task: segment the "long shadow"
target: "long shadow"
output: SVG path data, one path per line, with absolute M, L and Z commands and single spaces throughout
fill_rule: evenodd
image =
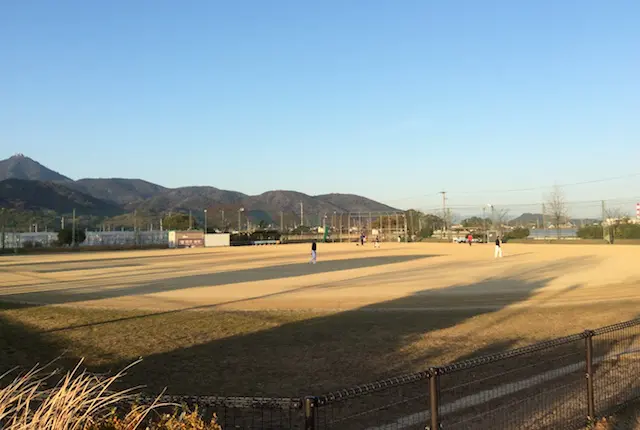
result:
M 14 321 L 3 312 L 8 311 L 22 309 L 28 306 L 3 303 L 0 307 L 0 374 L 13 369 L 21 372 L 38 364 L 44 365 L 56 360 L 56 365 L 68 368 L 74 364 L 75 358 L 62 356 L 65 350 L 65 345 L 43 332 Z M 8 375 L 6 379 L 12 379 L 14 375 Z M 0 386 L 8 381 L 2 380 Z
M 175 255 L 168 254 L 144 256 L 126 257 L 103 258 L 87 259 L 81 259 L 54 261 L 43 261 L 45 262 L 34 261 L 20 262 L 22 261 L 10 262 L 2 262 L 0 259 L 0 268 L 7 268 L 21 266 L 27 267 L 34 266 L 40 266 L 44 267 L 51 266 L 57 267 L 77 264 L 106 262 L 105 263 L 122 261 L 129 262 L 132 260 L 151 260 L 164 259 L 172 261 L 178 258 L 186 258 L 190 260 L 197 259 L 205 259 L 209 260 L 217 258 L 224 258 L 235 257 L 235 254 L 215 253 L 211 253 L 206 251 L 184 254 L 177 250 Z M 261 257 L 261 259 L 277 259 L 300 253 L 291 249 L 291 254 L 280 254 L 275 257 Z M 343 250 L 335 251 L 331 250 L 331 255 L 351 254 L 355 250 Z M 55 254 L 38 254 L 41 256 L 72 255 L 78 255 L 71 253 L 59 253 Z M 111 252 L 143 252 L 140 250 L 124 250 L 122 251 L 108 251 Z M 255 257 L 251 258 L 240 258 L 239 261 L 254 261 Z M 28 257 L 30 255 L 22 255 L 18 258 Z M 149 252 L 155 251 L 159 250 L 149 250 Z
M 435 331 L 455 326 L 468 319 L 527 299 L 553 279 L 557 268 L 555 263 L 548 266 L 538 266 L 533 268 L 542 278 L 533 282 L 510 276 L 448 288 L 450 298 L 489 294 L 499 301 L 492 309 L 467 307 L 456 311 L 402 312 L 362 312 L 369 310 L 391 309 L 405 306 L 406 299 L 393 300 L 354 310 L 290 323 L 259 332 L 234 336 L 201 345 L 145 357 L 144 363 L 130 374 L 131 383 L 147 383 L 153 392 L 168 386 L 168 393 L 196 395 L 299 395 L 326 391 L 404 373 L 413 366 L 403 349 L 417 338 Z M 437 360 L 442 354 L 442 345 L 435 345 L 422 354 L 421 361 L 425 367 L 432 360 Z M 568 269 L 575 269 L 593 263 L 585 260 L 572 259 L 556 263 Z M 418 293 L 409 298 L 419 307 L 429 303 L 433 297 Z M 203 325 L 206 320 L 219 318 L 219 313 L 202 314 Z M 511 286 L 513 294 L 503 295 L 506 286 Z
M 0 264 L 0 267 L 6 267 L 23 266 L 27 267 L 32 266 L 62 266 L 75 264 L 103 262 L 130 261 L 132 257 L 116 257 L 114 258 L 90 259 L 82 259 L 66 260 L 51 262 L 30 261 L 24 262 L 19 261 L 15 262 L 9 262 Z M 164 254 L 166 255 L 136 256 L 135 259 L 147 260 L 148 259 L 172 258 L 172 256 Z M 63 255 L 67 256 L 69 255 L 73 256 L 78 254 L 68 253 L 57 253 L 53 254 L 39 254 L 39 256 L 58 256 Z M 111 251 L 114 252 L 132 252 L 129 250 L 124 250 L 122 251 Z M 22 257 L 20 258 L 27 257 L 30 255 L 19 256 Z M 156 251 L 158 250 L 151 250 L 148 252 Z M 135 252 L 140 252 L 139 250 Z M 199 255 L 199 253 L 194 255 Z
M 44 292 L 30 292 L 4 295 L 3 300 L 22 302 L 44 302 L 50 304 L 60 304 L 119 297 L 148 294 L 200 287 L 206 287 L 289 278 L 314 274 L 319 274 L 407 262 L 436 256 L 427 254 L 425 255 L 395 256 L 386 256 L 322 261 L 314 265 L 303 263 L 289 264 L 248 269 L 169 278 L 150 283 L 117 288 L 102 288 L 90 287 L 70 288 Z
M 87 267 L 52 267 L 54 268 L 40 269 L 33 270 L 33 272 L 38 273 L 56 273 L 76 271 L 87 270 Z M 118 268 L 133 267 L 143 267 L 144 265 L 140 263 L 129 262 L 127 263 L 124 262 L 116 264 L 102 264 L 97 266 L 93 266 L 88 269 L 101 269 L 99 270 L 108 269 Z
M 526 300 L 554 279 L 561 270 L 576 270 L 594 263 L 594 259 L 563 259 L 550 264 L 511 268 L 508 276 L 495 277 L 478 282 L 454 286 L 441 290 L 425 290 L 406 298 L 379 303 L 359 309 L 290 323 L 254 333 L 237 335 L 187 348 L 147 356 L 143 363 L 133 369 L 125 381 L 127 385 L 147 384 L 149 392 L 154 393 L 168 387 L 168 393 L 195 395 L 259 395 L 290 396 L 320 393 L 401 374 L 408 370 L 442 364 L 439 360 L 445 350 L 456 346 L 449 344 L 428 346 L 416 357 L 407 358 L 406 347 L 420 337 L 432 332 L 455 326 L 471 318 Z M 45 338 L 43 333 L 19 325 L 0 314 L 0 362 L 4 369 L 13 365 L 47 361 L 58 356 L 64 344 Z M 418 309 L 426 305 L 444 305 L 453 299 L 469 303 L 469 298 L 481 297 L 495 302 L 495 309 L 469 306 L 453 312 L 450 307 L 443 311 L 405 312 L 399 311 L 377 312 L 381 310 L 404 309 L 409 301 Z M 515 339 L 503 339 L 477 349 L 472 353 L 461 355 L 461 359 L 505 350 L 513 346 Z M 574 360 L 567 355 L 576 353 L 581 361 L 583 357 L 582 342 L 576 351 L 561 348 L 557 350 L 561 360 Z M 221 318 L 225 313 L 210 312 L 199 315 L 202 325 Z M 482 380 L 489 367 L 468 371 L 467 380 Z M 598 354 L 608 352 L 616 342 L 606 340 L 597 345 Z M 175 332 L 189 330 L 178 319 L 171 319 Z M 532 372 L 541 373 L 541 361 L 529 359 Z M 139 321 L 119 319 L 121 323 L 130 324 L 130 333 L 135 333 Z M 166 313 L 141 316 L 158 320 L 153 324 L 161 324 Z M 540 413 L 542 403 L 537 405 L 520 418 L 526 420 L 527 414 Z M 111 362 L 109 369 L 118 369 L 129 362 Z M 442 397 L 445 403 L 466 394 L 457 391 L 454 397 Z M 492 371 L 504 373 L 506 369 L 495 365 Z M 565 363 L 557 361 L 548 365 L 557 368 Z M 572 394 L 573 385 L 569 385 L 563 394 Z M 636 343 L 634 332 L 626 344 Z M 478 391 L 492 387 L 485 381 Z M 426 388 L 422 383 L 416 389 L 424 394 Z M 525 280 L 534 273 L 538 277 L 535 281 Z M 402 393 L 405 397 L 412 392 L 406 387 Z M 423 401 L 417 410 L 424 410 L 427 403 Z M 557 294 L 577 288 L 573 285 Z M 400 281 L 404 273 L 400 272 L 395 275 Z M 470 388 L 466 388 L 468 395 L 475 392 Z M 457 339 L 454 342 L 474 342 Z M 581 373 L 580 387 L 584 386 Z M 519 378 L 528 377 L 523 372 Z M 504 379 L 494 384 L 504 384 Z

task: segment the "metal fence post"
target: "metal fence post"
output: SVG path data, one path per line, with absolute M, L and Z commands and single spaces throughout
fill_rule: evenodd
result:
M 305 430 L 315 430 L 316 417 L 316 413 L 317 399 L 314 397 L 306 397 L 304 405 L 305 423 Z
M 588 419 L 591 420 L 595 418 L 595 405 L 594 392 L 593 369 L 593 344 L 592 340 L 594 335 L 594 331 L 589 330 L 585 331 L 586 367 L 587 391 L 587 396 L 588 406 L 587 404 Z
M 439 430 L 440 427 L 439 420 L 439 368 L 431 368 L 429 371 L 429 388 L 430 410 L 430 430 Z

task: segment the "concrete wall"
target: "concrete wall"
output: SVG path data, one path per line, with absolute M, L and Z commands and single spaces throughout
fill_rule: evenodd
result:
M 226 233 L 222 233 L 220 234 L 206 234 L 204 237 L 204 247 L 221 247 L 230 246 L 230 234 Z

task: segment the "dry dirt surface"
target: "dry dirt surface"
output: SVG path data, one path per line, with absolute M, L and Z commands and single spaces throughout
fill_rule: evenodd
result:
M 493 259 L 493 245 L 487 244 L 383 244 L 379 250 L 367 245 L 319 243 L 318 248 L 318 264 L 309 264 L 310 245 L 291 245 L 205 249 L 188 249 L 0 257 L 0 301 L 156 311 L 196 309 L 235 310 L 304 310 L 333 311 L 357 309 L 374 311 L 397 310 L 494 310 L 507 308 L 567 306 L 598 303 L 605 304 L 640 302 L 640 246 L 504 244 L 504 259 Z

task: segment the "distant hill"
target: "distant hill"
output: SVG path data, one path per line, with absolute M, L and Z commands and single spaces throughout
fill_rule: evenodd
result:
M 21 154 L 17 154 L 0 162 L 0 181 L 7 179 L 17 179 L 43 181 L 72 181 L 67 177 L 62 175 Z
M 148 198 L 131 202 L 124 207 L 128 210 L 139 210 L 151 212 L 182 211 L 191 210 L 203 211 L 204 209 L 239 204 L 247 195 L 238 192 L 222 190 L 214 187 L 202 186 L 195 186 L 191 187 L 184 187 L 173 189 L 165 189 Z
M 151 198 L 163 192 L 167 191 L 167 188 L 139 179 L 109 178 L 86 178 L 67 184 L 69 186 L 92 195 L 98 198 L 111 201 L 121 205 L 125 205 L 135 201 Z
M 54 211 L 61 214 L 71 213 L 75 209 L 88 214 L 115 215 L 122 212 L 122 208 L 117 205 L 67 187 L 58 183 L 16 179 L 7 179 L 0 182 L 0 207 L 28 211 Z
M 395 211 L 398 210 L 389 206 L 372 200 L 358 195 L 348 194 L 342 194 L 332 193 L 334 194 L 318 195 L 313 198 L 327 202 L 342 209 L 342 211 L 361 212 L 366 212 Z
M 226 221 L 235 220 L 237 211 L 242 207 L 251 220 L 279 224 L 282 216 L 286 223 L 299 222 L 302 202 L 304 214 L 304 223 L 308 225 L 320 223 L 324 215 L 331 217 L 334 213 L 392 211 L 396 209 L 364 197 L 350 194 L 331 194 L 312 196 L 294 191 L 280 190 L 270 191 L 254 196 L 235 191 L 224 190 L 209 186 L 192 186 L 171 189 L 139 179 L 113 178 L 86 178 L 75 181 L 54 171 L 23 155 L 17 155 L 0 162 L 0 180 L 7 179 L 30 180 L 34 183 L 8 183 L 3 185 L 4 193 L 0 197 L 3 207 L 25 210 L 45 210 L 57 212 L 67 212 L 74 208 L 88 215 L 101 216 L 120 215 L 136 211 L 140 214 L 160 214 L 175 211 L 193 211 L 195 217 L 204 217 L 204 208 L 211 212 L 212 222 L 223 215 Z M 24 194 L 20 196 L 13 191 L 19 187 Z
M 509 221 L 510 225 L 520 226 L 521 225 L 523 226 L 538 225 L 542 226 L 544 218 L 542 214 L 535 213 L 524 213 L 519 216 Z

